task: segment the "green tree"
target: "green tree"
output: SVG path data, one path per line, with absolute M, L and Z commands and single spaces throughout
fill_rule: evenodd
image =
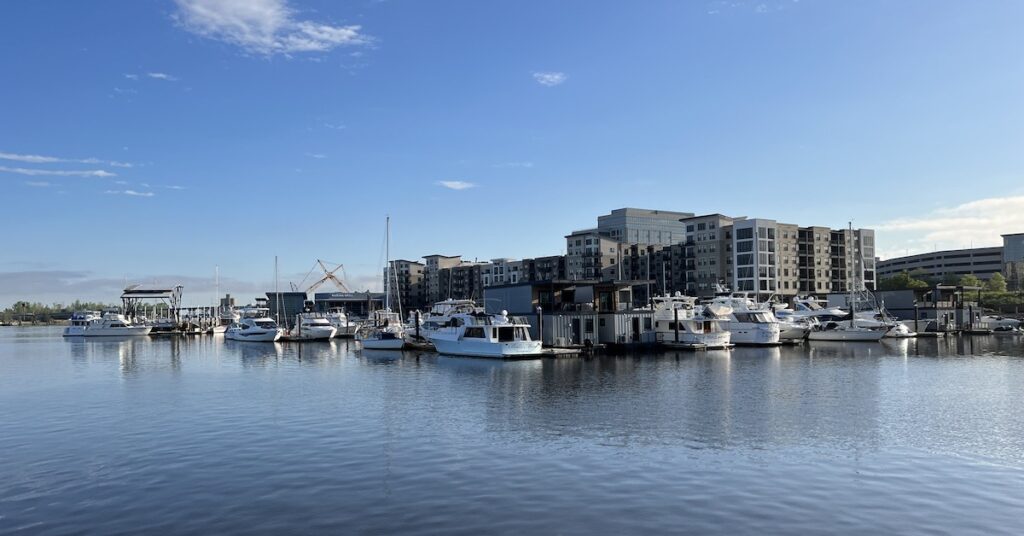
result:
M 986 282 L 985 287 L 988 292 L 1000 292 L 998 293 L 1006 292 L 1007 288 L 1006 280 L 1002 274 L 997 272 Z
M 971 286 L 972 287 L 982 287 L 983 285 L 982 281 L 979 278 L 972 274 L 968 274 L 960 277 L 958 284 L 965 287 Z
M 913 278 L 908 272 L 904 271 L 894 276 L 881 280 L 878 284 L 879 290 L 896 290 L 919 289 L 924 289 L 929 287 L 929 283 Z

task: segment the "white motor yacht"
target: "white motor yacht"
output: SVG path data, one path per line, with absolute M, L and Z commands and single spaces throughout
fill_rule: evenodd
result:
M 335 337 L 353 337 L 358 327 L 358 323 L 353 322 L 344 308 L 332 308 L 327 312 L 326 317 L 329 322 L 336 330 Z
M 695 311 L 696 298 L 682 295 L 678 292 L 672 296 L 659 296 L 653 298 L 653 318 L 657 342 L 665 346 L 700 349 L 713 349 L 728 348 L 732 346 L 730 332 L 722 328 L 720 320 L 698 317 Z
M 281 338 L 283 331 L 272 318 L 264 317 L 254 317 L 250 316 L 242 318 L 237 322 L 228 327 L 225 333 L 225 339 L 240 341 L 263 342 L 275 342 Z
M 530 325 L 524 321 L 508 317 L 507 311 L 499 314 L 473 313 L 459 313 L 452 315 L 447 327 L 439 328 L 430 335 L 430 339 L 439 353 L 460 356 L 503 358 L 540 356 L 542 347 L 541 341 L 532 341 L 529 332 Z
M 64 337 L 83 336 L 86 328 L 93 320 L 98 319 L 102 317 L 101 313 L 94 311 L 87 311 L 85 312 L 77 312 L 73 313 L 68 322 L 68 324 L 64 329 L 62 334 Z
M 768 310 L 759 306 L 751 299 L 740 296 L 719 296 L 703 308 L 703 317 L 723 320 L 722 327 L 731 333 L 731 343 L 739 345 L 752 345 L 771 346 L 781 344 L 781 328 L 778 319 Z
M 337 330 L 325 316 L 317 313 L 306 312 L 296 315 L 295 326 L 283 334 L 282 339 L 290 341 L 300 341 L 329 340 L 336 335 Z
M 449 299 L 435 303 L 426 314 L 419 316 L 418 337 L 415 314 L 411 315 L 409 324 L 412 329 L 407 330 L 407 338 L 420 341 L 428 341 L 431 334 L 448 325 L 452 317 L 457 314 L 471 314 L 484 312 L 484 308 L 478 306 L 474 300 L 464 300 Z
M 100 316 L 88 313 L 78 320 L 79 325 L 71 324 L 65 330 L 64 336 L 103 337 L 145 336 L 151 332 L 153 327 L 133 324 L 124 316 L 117 313 L 108 312 Z

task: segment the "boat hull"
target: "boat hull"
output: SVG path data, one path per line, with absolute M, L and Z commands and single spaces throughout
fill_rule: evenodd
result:
M 401 338 L 387 338 L 385 339 L 362 339 L 358 341 L 364 349 L 375 350 L 400 350 L 404 347 L 405 341 Z
M 248 330 L 242 331 L 229 329 L 225 334 L 225 339 L 246 342 L 274 342 L 280 339 L 282 334 L 277 330 Z
M 780 337 L 780 330 L 778 324 L 750 324 L 739 322 L 727 322 L 724 327 L 731 333 L 731 343 L 738 345 L 763 346 L 773 346 L 781 344 Z
M 282 337 L 283 340 L 290 341 L 324 341 L 329 340 L 335 336 L 336 329 L 332 327 L 330 328 L 306 328 L 293 334 L 287 334 Z
M 498 358 L 536 357 L 541 355 L 542 346 L 540 341 L 522 341 L 496 342 L 469 340 L 453 340 L 434 337 L 431 341 L 439 353 L 458 356 Z
M 815 331 L 809 334 L 808 338 L 812 341 L 862 342 L 876 342 L 881 340 L 885 336 L 885 331 L 865 330 L 859 330 L 855 331 L 836 329 L 834 330 Z
M 665 333 L 661 332 L 657 333 L 657 339 L 659 343 L 667 347 L 682 348 L 721 349 L 732 347 L 730 332 L 697 333 L 679 331 L 678 342 L 674 332 Z

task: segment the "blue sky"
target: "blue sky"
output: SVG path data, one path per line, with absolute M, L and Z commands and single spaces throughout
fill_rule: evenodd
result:
M 113 299 L 122 281 L 183 281 L 206 300 L 214 267 L 219 265 L 225 288 L 246 296 L 270 283 L 276 254 L 285 280 L 300 280 L 317 257 L 343 263 L 354 287 L 369 285 L 381 268 L 384 215 L 393 216 L 393 257 L 416 258 L 429 253 L 461 254 L 469 258 L 526 257 L 561 253 L 566 232 L 593 225 L 598 215 L 621 206 L 756 216 L 804 225 L 875 226 L 883 256 L 948 247 L 996 244 L 1000 232 L 1024 232 L 1024 2 L 731 1 L 558 2 L 233 0 L 125 1 L 104 3 L 15 1 L 0 7 L 0 184 L 5 247 L 0 255 L 0 305 L 19 299 L 68 300 L 77 297 Z

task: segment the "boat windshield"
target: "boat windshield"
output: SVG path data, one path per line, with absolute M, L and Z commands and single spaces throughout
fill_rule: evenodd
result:
M 277 327 L 276 323 L 272 320 L 265 320 L 261 319 L 259 320 L 255 320 L 253 323 L 258 327 L 266 329 L 273 329 Z

